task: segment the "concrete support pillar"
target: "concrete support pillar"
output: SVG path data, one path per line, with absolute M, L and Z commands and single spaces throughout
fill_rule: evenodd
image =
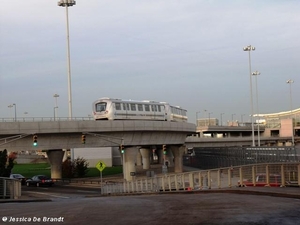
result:
M 63 149 L 63 151 L 64 153 L 62 162 L 66 161 L 68 158 L 67 150 L 65 149 Z
M 183 172 L 183 155 L 185 150 L 185 146 L 172 146 L 170 147 L 172 152 L 174 156 L 174 163 L 175 165 L 174 172 L 177 173 Z
M 204 137 L 203 131 L 200 131 L 199 133 L 199 137 L 202 137 L 200 138 Z
M 143 167 L 143 169 L 150 169 L 150 149 L 142 148 L 141 147 L 140 151 L 139 151 L 142 157 Z
M 61 179 L 62 177 L 62 160 L 65 152 L 60 149 L 51 149 L 53 150 L 48 150 L 47 153 L 48 159 L 51 165 L 51 178 L 54 179 Z
M 170 167 L 174 167 L 174 157 L 172 149 L 171 151 L 172 147 L 173 146 L 168 147 L 167 145 L 167 154 L 165 156 L 165 160 L 167 163 L 169 168 Z
M 129 181 L 133 180 L 133 176 L 130 175 L 130 173 L 136 173 L 136 169 L 135 165 L 137 156 L 138 149 L 135 147 L 131 147 L 129 148 L 125 148 L 125 151 L 123 155 L 124 159 L 123 163 L 123 167 L 124 179 L 128 181 Z
M 162 148 L 158 148 L 160 149 L 156 149 L 158 150 L 156 151 L 158 156 L 158 162 L 159 164 L 163 164 L 164 162 L 164 156 Z
M 142 155 L 140 151 L 137 151 L 136 165 L 138 166 L 142 166 Z

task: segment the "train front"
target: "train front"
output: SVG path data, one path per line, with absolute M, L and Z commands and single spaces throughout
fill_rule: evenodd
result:
M 110 116 L 109 108 L 111 108 L 111 101 L 109 100 L 105 100 L 101 99 L 96 101 L 93 103 L 93 115 L 95 120 L 106 120 L 111 119 Z

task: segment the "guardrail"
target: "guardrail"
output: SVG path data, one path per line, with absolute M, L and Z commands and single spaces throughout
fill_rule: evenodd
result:
M 240 166 L 222 168 L 207 170 L 202 170 L 190 172 L 160 175 L 155 177 L 150 178 L 138 179 L 131 181 L 115 183 L 116 184 L 105 184 L 101 189 L 101 194 L 106 195 L 133 193 L 149 193 L 162 192 L 185 191 L 212 189 L 216 189 L 236 187 L 259 186 L 276 186 L 280 187 L 291 186 L 295 186 L 300 187 L 300 163 L 268 163 L 264 164 L 260 164 Z
M 66 121 L 85 121 L 89 120 L 93 121 L 95 119 L 92 117 L 72 117 L 71 119 L 67 117 L 55 117 L 57 118 L 51 117 L 20 117 L 16 118 L 0 118 L 0 122 L 43 122 Z
M 5 199 L 18 199 L 20 196 L 21 198 L 21 181 L 17 180 L 18 179 L 13 179 L 5 177 L 0 177 L 0 198 Z

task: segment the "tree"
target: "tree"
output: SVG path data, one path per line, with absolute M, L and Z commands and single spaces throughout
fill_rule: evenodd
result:
M 68 159 L 64 161 L 62 165 L 62 176 L 65 178 L 71 178 L 75 177 L 75 172 L 74 163 L 69 159 Z
M 13 168 L 14 164 L 14 161 L 16 157 L 16 153 L 15 152 L 11 152 L 8 157 L 7 152 L 7 150 L 5 149 L 2 151 L 0 151 L 0 177 L 9 177 Z
M 78 158 L 74 160 L 75 168 L 75 173 L 77 177 L 83 177 L 87 174 L 88 170 L 88 165 L 89 165 L 88 163 L 85 159 L 81 158 L 78 157 Z
M 64 178 L 83 177 L 87 174 L 88 170 L 88 163 L 85 159 L 81 158 L 77 157 L 79 158 L 72 160 L 68 159 L 62 163 L 62 174 Z

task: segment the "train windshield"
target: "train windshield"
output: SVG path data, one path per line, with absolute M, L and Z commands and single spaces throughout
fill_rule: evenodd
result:
M 101 112 L 106 110 L 106 107 L 107 103 L 105 102 L 100 102 L 102 103 L 97 103 L 96 106 L 96 112 Z

